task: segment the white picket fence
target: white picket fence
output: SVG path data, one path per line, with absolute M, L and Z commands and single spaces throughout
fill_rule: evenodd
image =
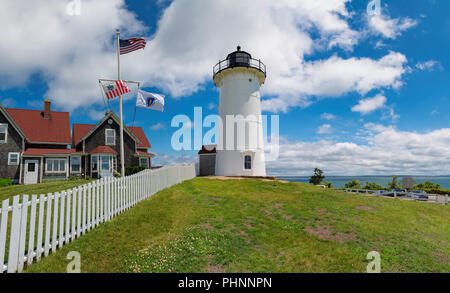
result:
M 110 220 L 117 215 L 130 208 L 161 190 L 195 177 L 195 165 L 168 166 L 158 169 L 148 170 L 129 176 L 121 178 L 104 178 L 79 187 L 59 192 L 37 195 L 32 195 L 29 201 L 29 195 L 14 196 L 11 207 L 10 202 L 8 198 L 2 202 L 0 216 L 0 273 L 6 272 L 11 273 L 22 271 L 25 264 L 29 265 L 54 252 L 65 244 L 74 240 L 104 222 Z M 6 244 L 9 234 L 9 248 L 6 252 Z M 6 262 L 6 253 L 8 257 Z

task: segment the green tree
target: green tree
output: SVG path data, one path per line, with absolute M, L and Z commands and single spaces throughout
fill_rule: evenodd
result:
M 309 181 L 309 183 L 316 185 L 319 185 L 325 178 L 325 176 L 323 176 L 323 171 L 317 168 L 315 168 L 313 176 L 312 175 Z
M 399 189 L 401 188 L 398 183 L 398 178 L 397 176 L 393 176 L 393 177 L 392 181 L 387 183 L 387 187 L 390 189 Z
M 436 183 L 436 184 L 431 181 L 426 181 L 426 182 L 415 185 L 414 189 L 430 189 L 437 190 L 441 189 L 441 185 Z
M 350 181 L 345 184 L 345 188 L 356 189 L 362 189 L 361 186 L 361 181 L 357 180 L 352 180 Z
M 364 185 L 363 189 L 374 190 L 382 190 L 383 188 L 382 186 L 374 182 L 366 182 L 365 187 Z

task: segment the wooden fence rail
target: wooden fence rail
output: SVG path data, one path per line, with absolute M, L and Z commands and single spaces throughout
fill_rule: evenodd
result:
M 111 219 L 161 190 L 190 179 L 196 176 L 195 165 L 188 165 L 168 166 L 153 170 L 146 170 L 133 175 L 121 178 L 104 178 L 79 187 L 59 192 L 37 195 L 18 195 L 13 198 L 11 206 L 9 199 L 2 201 L 0 212 L 0 273 L 6 272 L 10 273 L 21 272 L 25 265 L 30 265 L 60 248 L 64 245 L 73 241 L 102 223 Z M 9 239 L 9 247 L 5 246 Z

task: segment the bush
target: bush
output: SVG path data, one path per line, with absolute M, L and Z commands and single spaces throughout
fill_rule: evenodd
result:
M 382 186 L 377 184 L 378 183 L 372 182 L 366 182 L 366 184 L 363 188 L 363 189 L 372 190 L 383 190 L 384 188 Z
M 140 172 L 148 168 L 144 167 L 145 166 L 127 166 L 125 169 L 125 175 L 127 176 L 135 174 Z
M 351 181 L 350 181 L 345 184 L 345 188 L 354 189 L 362 189 L 361 184 L 362 183 L 358 180 L 353 180 Z
M 414 187 L 415 189 L 426 190 L 426 189 L 431 190 L 440 190 L 441 188 L 441 186 L 430 181 L 426 181 L 426 182 L 418 184 L 417 183 Z
M 0 187 L 8 186 L 12 185 L 12 180 L 10 179 L 4 178 L 0 178 Z

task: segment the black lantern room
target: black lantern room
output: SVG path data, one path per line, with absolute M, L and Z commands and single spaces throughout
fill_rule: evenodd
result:
M 251 54 L 245 51 L 241 51 L 241 47 L 238 46 L 236 51 L 229 54 L 226 59 L 221 61 L 214 66 L 213 73 L 214 77 L 220 72 L 230 68 L 243 67 L 256 69 L 266 75 L 266 66 L 259 60 L 252 58 Z

